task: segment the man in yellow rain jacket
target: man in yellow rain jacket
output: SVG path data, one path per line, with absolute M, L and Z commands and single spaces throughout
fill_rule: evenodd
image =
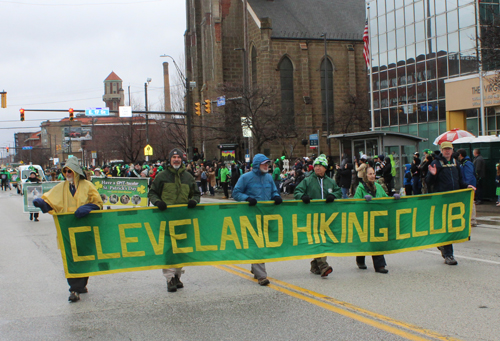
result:
M 34 199 L 34 206 L 39 207 L 43 213 L 63 213 L 74 212 L 77 218 L 81 218 L 87 215 L 93 210 L 100 210 L 103 206 L 103 202 L 96 188 L 90 181 L 86 180 L 85 174 L 80 166 L 76 157 L 70 157 L 67 161 L 63 169 L 63 173 L 67 180 L 55 186 L 48 192 L 42 195 L 42 198 Z M 80 298 L 80 294 L 88 292 L 86 286 L 88 281 L 88 277 L 80 278 L 67 278 L 69 286 L 70 295 L 68 299 L 71 302 L 77 302 Z

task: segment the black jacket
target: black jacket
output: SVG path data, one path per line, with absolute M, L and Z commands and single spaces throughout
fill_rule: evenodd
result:
M 341 188 L 350 188 L 352 179 L 352 172 L 353 166 L 351 163 L 347 163 L 347 168 L 337 170 L 340 175 L 340 179 L 339 184 Z
M 428 186 L 433 186 L 433 192 L 435 193 L 456 190 L 468 187 L 468 184 L 464 183 L 461 174 L 458 163 L 452 158 L 450 162 L 449 162 L 443 157 L 439 154 L 431 164 L 431 166 L 436 166 L 436 175 L 432 175 L 429 169 L 425 180 Z

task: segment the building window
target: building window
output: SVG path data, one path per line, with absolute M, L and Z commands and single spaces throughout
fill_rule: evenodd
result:
M 280 76 L 281 92 L 281 103 L 282 117 L 285 122 L 294 124 L 294 95 L 293 72 L 293 66 L 291 61 L 288 57 L 284 57 L 279 65 Z
M 323 59 L 320 70 L 321 78 L 322 109 L 323 121 L 323 131 L 333 132 L 334 124 L 334 109 L 333 86 L 333 66 L 329 59 Z M 328 121 L 329 129 L 327 129 L 327 114 L 328 116 Z M 327 108 L 327 102 L 328 104 L 328 111 Z M 325 75 L 326 77 L 326 83 L 325 80 Z
M 255 47 L 252 47 L 251 54 L 251 62 L 252 82 L 252 88 L 255 89 L 257 88 L 257 53 Z

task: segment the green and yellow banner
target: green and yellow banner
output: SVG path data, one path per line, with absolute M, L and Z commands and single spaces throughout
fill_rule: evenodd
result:
M 149 178 L 124 178 L 118 177 L 114 178 L 110 177 L 103 178 L 97 177 L 92 177 L 92 182 L 97 189 L 105 205 L 113 205 L 135 207 L 148 207 L 148 190 Z
M 388 198 L 373 199 L 369 202 L 362 200 L 336 200 L 333 204 L 320 200 L 305 204 L 300 201 L 284 201 L 279 207 L 272 202 L 260 202 L 252 208 L 247 203 L 201 204 L 191 210 L 185 205 L 170 206 L 163 212 L 154 207 L 116 210 L 94 211 L 86 217 L 79 219 L 72 214 L 54 215 L 66 276 L 70 278 L 131 271 L 200 265 L 270 262 L 326 256 L 376 255 L 403 252 L 467 241 L 470 235 L 470 219 L 473 196 L 471 189 L 443 193 L 403 197 L 399 200 Z

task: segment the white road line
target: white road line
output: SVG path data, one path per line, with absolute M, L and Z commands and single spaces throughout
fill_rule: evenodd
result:
M 461 256 L 454 255 L 455 258 L 457 258 L 471 260 L 476 261 L 483 262 L 487 263 L 500 265 L 500 262 L 476 258 L 473 257 Z M 441 255 L 441 253 L 436 251 L 425 250 L 421 250 L 421 251 L 433 254 Z

